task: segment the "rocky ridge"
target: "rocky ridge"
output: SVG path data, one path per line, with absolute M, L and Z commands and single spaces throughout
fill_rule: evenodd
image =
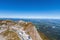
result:
M 2 21 L 1 19 L 0 24 L 0 37 L 1 39 L 0 40 L 42 40 L 42 39 L 39 34 L 34 25 L 30 22 L 25 22 L 21 20 L 17 22 L 16 22 L 9 20 L 4 20 Z

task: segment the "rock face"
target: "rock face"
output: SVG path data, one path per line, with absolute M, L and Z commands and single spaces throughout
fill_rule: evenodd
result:
M 26 33 L 30 33 L 29 34 L 32 38 L 34 40 L 42 40 L 39 34 L 38 33 L 38 32 L 35 27 L 32 23 L 28 23 L 28 25 L 26 29 L 24 29 L 28 32 Z
M 21 21 L 15 22 L 8 20 L 3 20 L 5 21 L 0 21 L 0 37 L 1 39 L 0 40 L 42 40 L 39 34 L 38 33 L 38 32 L 35 27 L 32 23 L 28 22 Z

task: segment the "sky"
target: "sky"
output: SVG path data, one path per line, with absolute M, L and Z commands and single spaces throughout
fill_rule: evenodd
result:
M 49 18 L 52 19 L 50 18 L 55 19 L 60 19 L 60 0 L 0 0 L 0 18 Z

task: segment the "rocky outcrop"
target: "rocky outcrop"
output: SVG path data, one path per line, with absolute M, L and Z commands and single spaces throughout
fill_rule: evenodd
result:
M 4 21 L 0 22 L 2 25 L 0 25 L 0 27 L 1 29 L 0 30 L 2 31 L 0 34 L 2 34 L 2 35 L 6 35 L 7 38 L 6 39 L 8 39 L 8 37 L 9 37 L 9 40 L 15 39 L 14 36 L 12 34 L 17 34 L 15 36 L 17 36 L 16 38 L 16 40 L 18 40 L 18 39 L 20 40 L 19 38 L 21 38 L 21 37 L 19 37 L 19 35 L 18 34 L 22 31 L 19 31 L 19 30 L 23 30 L 26 35 L 29 35 L 32 38 L 31 40 L 42 40 L 42 38 L 40 36 L 36 28 L 35 27 L 31 22 L 18 21 L 18 22 L 14 22 L 9 20 L 7 20 L 6 21 L 4 20 Z M 9 35 L 12 35 L 12 36 L 9 36 Z M 6 29 L 5 31 L 4 29 Z M 4 30 L 3 32 L 2 30 Z M 6 30 L 8 30 L 7 32 Z M 17 32 L 18 30 L 19 32 Z M 23 37 L 23 35 L 21 35 Z M 2 26 L 2 25 L 4 25 Z M 14 33 L 14 32 L 16 32 Z M 18 35 L 18 36 L 17 35 Z M 12 38 L 12 39 L 11 38 Z
M 25 31 L 31 36 L 33 40 L 42 40 L 37 30 L 33 24 L 29 22 L 28 24 L 27 22 L 27 24 L 24 28 Z

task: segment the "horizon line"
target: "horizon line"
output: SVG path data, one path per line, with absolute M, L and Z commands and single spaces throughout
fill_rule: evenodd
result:
M 18 18 L 14 17 L 12 18 L 21 19 L 60 19 L 60 18 Z M 5 17 L 0 17 L 0 18 L 4 19 L 3 18 L 8 18 L 6 19 L 11 18 L 13 17 L 7 17 L 9 18 Z

